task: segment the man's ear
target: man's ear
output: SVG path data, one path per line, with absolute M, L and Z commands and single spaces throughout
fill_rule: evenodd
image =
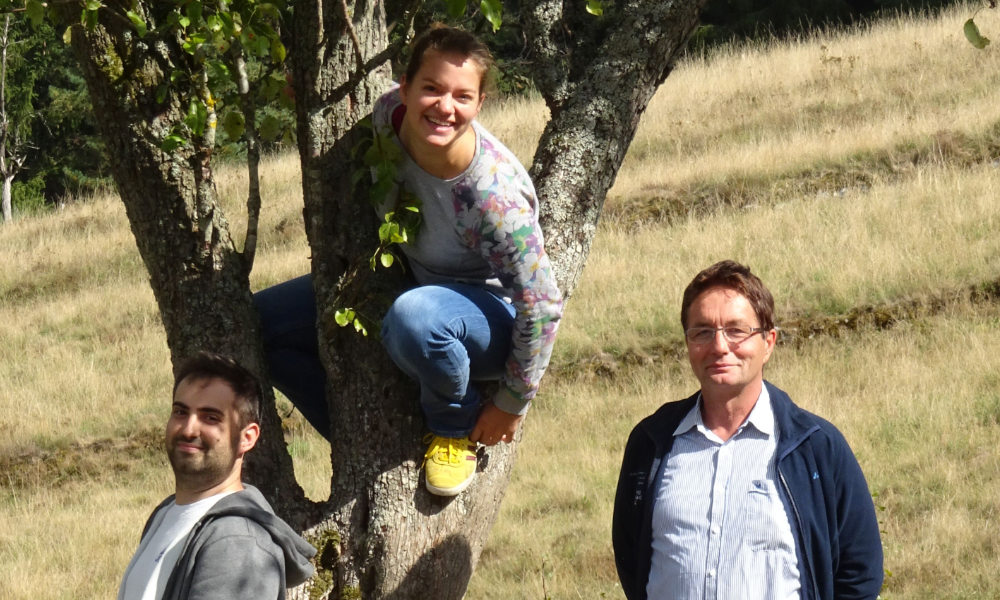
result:
M 240 432 L 239 441 L 239 453 L 241 456 L 253 448 L 260 436 L 260 425 L 257 423 L 250 423 Z
M 765 355 L 763 363 L 766 364 L 770 358 L 776 345 L 778 333 L 776 329 L 773 328 L 766 332 L 764 340 L 766 346 Z

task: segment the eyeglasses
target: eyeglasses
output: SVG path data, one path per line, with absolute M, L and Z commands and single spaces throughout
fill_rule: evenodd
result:
M 753 328 L 733 326 L 716 328 L 706 327 L 696 327 L 690 328 L 685 331 L 686 338 L 689 343 L 701 345 L 710 343 L 714 341 L 717 332 L 722 331 L 725 340 L 729 343 L 735 345 L 739 345 L 753 335 L 759 333 L 765 333 L 767 330 L 763 328 Z

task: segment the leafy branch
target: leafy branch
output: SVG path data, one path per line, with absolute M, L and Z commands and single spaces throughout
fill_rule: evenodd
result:
M 397 258 L 393 251 L 393 245 L 411 242 L 416 239 L 422 221 L 421 200 L 404 186 L 398 172 L 404 152 L 389 134 L 379 134 L 375 131 L 370 116 L 358 123 L 365 134 L 353 150 L 355 169 L 352 176 L 352 184 L 356 190 L 367 186 L 368 201 L 376 209 L 385 213 L 378 230 L 379 244 L 367 261 L 370 271 L 376 271 L 378 267 L 389 268 L 396 264 Z M 342 328 L 352 324 L 357 332 L 367 335 L 367 323 L 373 323 L 377 320 L 362 314 L 358 306 L 348 301 L 347 296 L 360 280 L 363 262 L 359 261 L 346 271 L 338 287 L 338 292 L 333 301 L 335 322 Z
M 966 38 L 976 49 L 985 49 L 990 43 L 990 39 L 982 35 L 974 19 L 983 8 L 988 7 L 992 9 L 996 8 L 997 4 L 997 0 L 988 0 L 987 4 L 979 7 L 973 15 L 965 23 L 963 27 L 963 31 Z

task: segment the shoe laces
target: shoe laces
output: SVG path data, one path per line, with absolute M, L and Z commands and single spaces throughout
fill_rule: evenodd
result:
M 436 458 L 437 462 L 444 463 L 457 464 L 461 462 L 462 448 L 470 443 L 466 440 L 439 436 L 432 434 L 427 434 L 424 439 L 424 443 L 430 443 L 425 455 L 424 465 L 427 460 L 432 460 Z

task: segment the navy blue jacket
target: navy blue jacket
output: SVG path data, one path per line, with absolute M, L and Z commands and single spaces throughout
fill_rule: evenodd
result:
M 883 555 L 875 509 L 864 475 L 846 441 L 838 430 L 829 422 L 796 406 L 783 391 L 766 382 L 779 434 L 777 442 L 777 469 L 781 483 L 779 487 L 795 536 L 803 600 L 870 600 L 878 596 L 883 580 Z M 645 600 L 651 562 L 651 529 L 657 482 L 673 442 L 673 433 L 680 422 L 696 403 L 696 394 L 684 400 L 665 404 L 633 429 L 626 446 L 615 500 L 612 536 L 617 569 L 625 595 L 630 600 Z

